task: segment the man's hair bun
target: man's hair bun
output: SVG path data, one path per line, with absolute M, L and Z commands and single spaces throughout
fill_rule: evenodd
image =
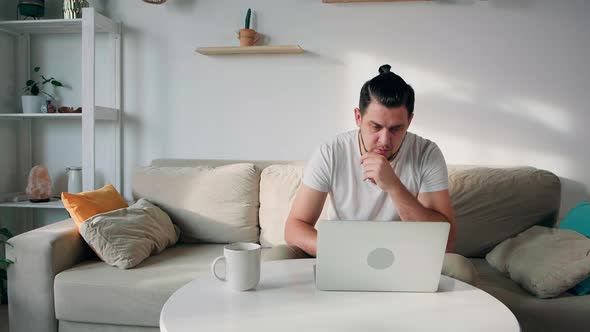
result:
M 387 64 L 385 64 L 379 67 L 379 73 L 382 74 L 388 73 L 391 72 L 391 66 Z

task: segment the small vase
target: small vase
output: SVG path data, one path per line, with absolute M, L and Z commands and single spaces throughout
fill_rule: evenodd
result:
M 73 19 L 82 18 L 82 8 L 86 7 L 90 7 L 88 1 L 84 0 L 64 0 L 63 3 L 63 11 L 64 19 Z
M 82 192 L 82 168 L 80 167 L 67 167 L 66 169 L 67 179 L 68 179 L 67 183 L 68 193 L 78 193 Z
M 241 29 L 238 33 L 238 38 L 240 41 L 240 46 L 251 46 L 255 45 L 258 41 L 259 40 L 259 36 L 257 32 L 253 29 Z
M 22 103 L 22 109 L 23 113 L 41 113 L 41 109 L 43 105 L 46 105 L 46 100 L 45 96 L 30 96 L 26 95 L 21 97 Z

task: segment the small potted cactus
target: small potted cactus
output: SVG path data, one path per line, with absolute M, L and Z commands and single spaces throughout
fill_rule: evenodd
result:
M 246 15 L 245 22 L 245 28 L 240 30 L 238 33 L 238 37 L 240 41 L 240 46 L 252 46 L 258 42 L 259 38 L 258 34 L 257 33 L 254 29 L 250 29 L 250 23 L 252 10 L 249 8 Z

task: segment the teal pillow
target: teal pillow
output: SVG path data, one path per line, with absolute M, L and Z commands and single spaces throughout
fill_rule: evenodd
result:
M 590 202 L 585 200 L 580 202 L 572 209 L 568 213 L 565 219 L 560 224 L 559 228 L 564 229 L 568 229 L 576 231 L 590 238 Z
M 569 211 L 565 219 L 560 224 L 559 228 L 574 230 L 590 238 L 590 202 L 585 200 L 578 203 L 573 209 Z M 590 293 L 590 277 L 589 277 L 574 287 L 568 292 L 578 295 L 585 295 Z
M 573 288 L 568 291 L 576 295 L 586 295 L 590 293 L 590 277 L 581 282 Z

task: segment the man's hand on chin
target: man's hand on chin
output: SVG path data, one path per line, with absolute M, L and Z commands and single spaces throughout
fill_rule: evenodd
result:
M 389 192 L 401 183 L 398 177 L 395 173 L 389 162 L 385 156 L 374 152 L 368 152 L 361 156 L 361 164 L 363 168 L 363 180 L 370 180 L 384 191 Z

